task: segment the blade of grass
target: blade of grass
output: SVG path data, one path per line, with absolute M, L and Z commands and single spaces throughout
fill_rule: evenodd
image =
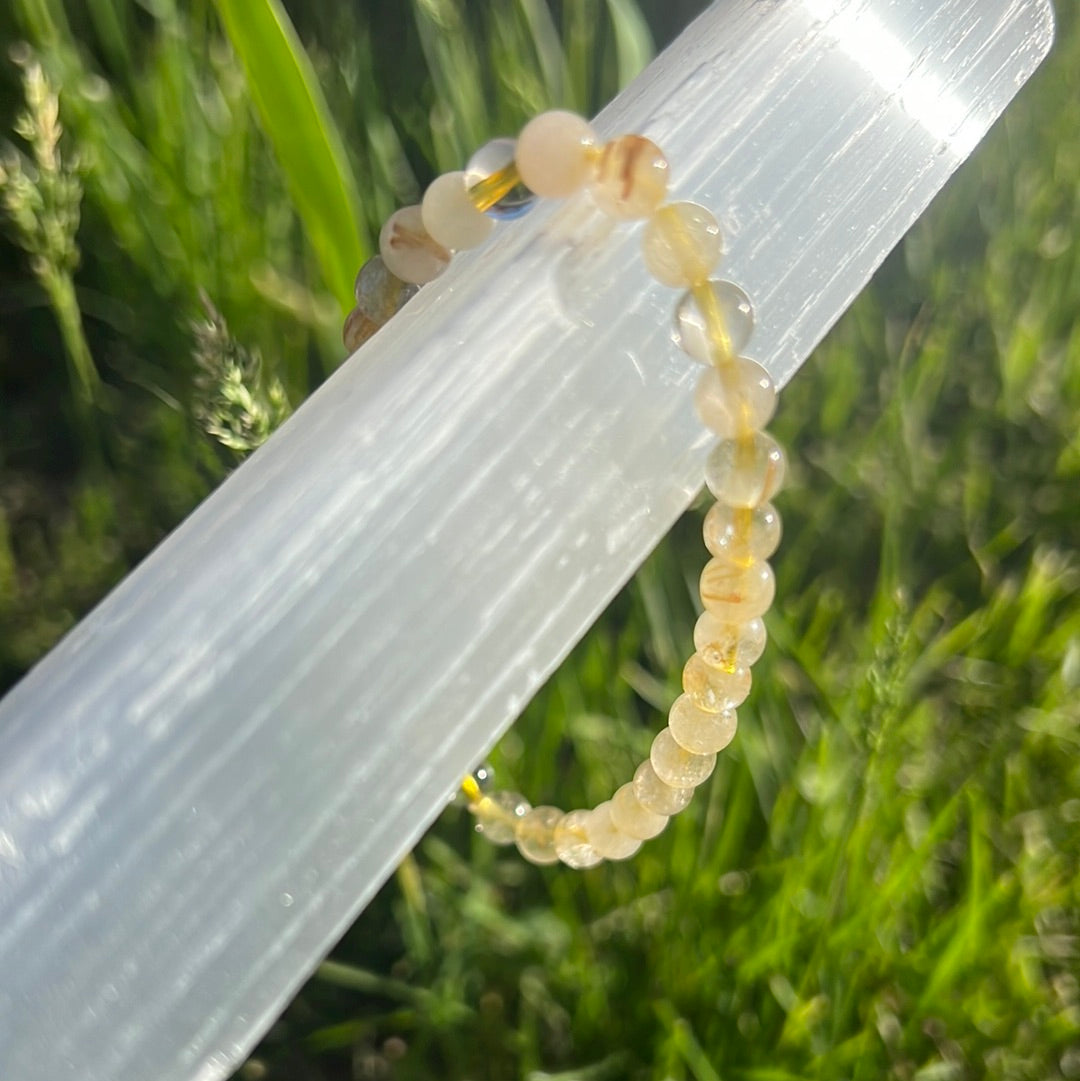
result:
M 243 65 L 251 94 L 264 128 L 271 141 L 326 282 L 345 310 L 351 306 L 355 272 L 368 253 L 361 237 L 360 199 L 342 140 L 328 108 L 310 62 L 282 5 L 276 0 L 214 0 L 231 43 Z

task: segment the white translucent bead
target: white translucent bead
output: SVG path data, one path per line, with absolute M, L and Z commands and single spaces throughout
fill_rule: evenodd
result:
M 483 797 L 469 808 L 476 818 L 476 830 L 484 835 L 487 840 L 499 845 L 508 845 L 514 842 L 517 824 L 531 809 L 529 802 L 519 793 L 502 790 Z
M 756 362 L 745 358 L 738 358 L 718 368 L 710 366 L 700 377 L 695 392 L 695 408 L 704 425 L 721 437 L 733 437 L 764 428 L 775 413 L 777 397 L 776 389 L 767 371 Z
M 667 826 L 668 816 L 657 814 L 643 807 L 637 798 L 633 784 L 629 783 L 621 786 L 615 793 L 610 802 L 610 813 L 613 823 L 617 829 L 628 836 L 644 840 L 657 836 Z
M 428 186 L 421 203 L 422 221 L 427 233 L 439 244 L 452 251 L 464 250 L 478 246 L 488 237 L 496 222 L 477 208 L 468 193 L 463 170 L 442 174 Z
M 735 734 L 737 726 L 737 715 L 735 709 L 728 708 L 718 712 L 707 712 L 696 707 L 684 694 L 675 701 L 669 714 L 669 727 L 674 740 L 686 750 L 697 755 L 715 753 L 725 748 L 731 741 Z
M 715 766 L 716 754 L 694 755 L 678 744 L 672 735 L 669 728 L 664 728 L 654 740 L 650 752 L 650 760 L 655 774 L 663 782 L 675 788 L 693 788 L 704 782 L 711 774 Z
M 769 563 L 761 562 L 745 565 L 714 558 L 707 563 L 701 574 L 699 585 L 700 596 L 703 606 L 720 620 L 735 623 L 744 623 L 764 614 L 772 604 L 775 594 L 775 579 Z
M 703 525 L 703 537 L 706 547 L 713 556 L 744 563 L 767 559 L 775 553 L 781 539 L 782 527 L 780 515 L 770 502 L 753 508 L 738 508 L 726 503 L 716 502 L 707 512 Z
M 466 188 L 475 206 L 495 220 L 513 220 L 527 213 L 536 204 L 536 195 L 521 181 L 515 162 L 516 141 L 511 138 L 501 137 L 489 141 L 476 151 L 469 160 L 464 171 Z
M 582 869 L 594 866 L 602 862 L 603 857 L 592 847 L 588 840 L 587 825 L 592 812 L 584 810 L 576 810 L 566 813 L 554 829 L 554 845 L 559 858 L 566 866 L 576 869 Z
M 556 827 L 564 816 L 562 809 L 551 806 L 538 806 L 529 811 L 517 821 L 515 829 L 515 841 L 518 849 L 522 856 L 532 863 L 540 865 L 552 864 L 558 862 L 559 856 L 555 847 L 554 834 Z
M 604 858 L 611 860 L 620 860 L 628 858 L 637 852 L 641 844 L 641 840 L 625 834 L 615 826 L 610 813 L 610 801 L 604 801 L 590 812 L 586 828 L 589 842 L 593 849 Z
M 711 364 L 737 356 L 750 338 L 754 325 L 753 307 L 745 292 L 729 281 L 712 280 L 696 290 L 685 293 L 677 304 L 673 337 L 676 343 L 693 358 L 704 364 Z M 705 305 L 705 311 L 695 294 L 699 294 Z
M 760 659 L 767 641 L 766 627 L 762 619 L 754 618 L 742 623 L 735 623 L 721 618 L 706 610 L 697 620 L 694 630 L 694 643 L 696 649 L 707 663 L 714 667 L 734 668 L 740 665 L 748 668 Z
M 763 432 L 757 432 L 745 438 L 720 440 L 709 454 L 705 466 L 705 481 L 710 491 L 717 500 L 735 507 L 756 507 L 770 500 L 782 486 L 786 468 L 786 461 L 782 448 L 771 436 Z
M 706 280 L 719 261 L 723 250 L 723 243 L 718 221 L 707 208 L 691 202 L 678 202 L 661 206 L 646 224 L 642 241 L 645 264 L 651 275 L 663 284 L 678 288 L 685 288 Z
M 686 807 L 692 798 L 694 791 L 692 787 L 673 787 L 659 779 L 649 759 L 640 764 L 634 775 L 633 782 L 635 794 L 642 807 L 659 815 L 670 816 L 678 813 Z
M 709 666 L 701 653 L 694 653 L 683 668 L 682 681 L 685 695 L 697 708 L 712 712 L 718 712 L 740 705 L 747 697 L 751 684 L 751 674 L 749 668 L 742 666 L 731 668 Z
M 596 136 L 588 121 L 569 111 L 553 110 L 538 115 L 525 126 L 518 136 L 515 158 L 521 179 L 529 189 L 541 197 L 564 198 L 579 190 L 589 179 L 593 170 Z
M 388 270 L 403 281 L 420 285 L 432 280 L 444 271 L 451 258 L 450 252 L 431 237 L 424 228 L 420 206 L 414 205 L 399 209 L 386 222 L 380 232 L 379 243 L 380 253 Z

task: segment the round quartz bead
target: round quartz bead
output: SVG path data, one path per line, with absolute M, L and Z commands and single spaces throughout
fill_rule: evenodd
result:
M 383 324 L 374 321 L 358 308 L 354 308 L 349 313 L 344 322 L 342 333 L 343 344 L 350 354 L 354 352 L 379 330 Z
M 529 802 L 518 793 L 502 790 L 480 799 L 470 809 L 477 819 L 476 829 L 494 844 L 509 845 L 515 841 L 517 823 L 532 809 Z
M 705 463 L 705 482 L 716 500 L 734 507 L 757 507 L 771 499 L 782 486 L 786 467 L 786 461 L 782 448 L 771 436 L 763 432 L 755 432 L 750 437 L 720 440 L 710 453 Z
M 539 197 L 564 198 L 579 190 L 588 180 L 592 172 L 596 137 L 589 123 L 577 114 L 560 110 L 553 110 L 538 115 L 525 126 L 518 136 L 515 155 L 518 171 L 524 184 Z
M 606 143 L 600 152 L 590 190 L 599 208 L 610 216 L 623 219 L 647 218 L 651 216 L 666 196 L 668 181 L 668 163 L 660 150 L 653 142 L 639 135 L 624 135 Z
M 695 706 L 687 695 L 682 695 L 673 705 L 669 714 L 669 728 L 673 738 L 683 748 L 693 754 L 699 755 L 715 753 L 725 748 L 733 739 L 737 726 L 737 715 L 733 707 L 717 712 L 707 712 Z
M 611 860 L 625 859 L 635 854 L 640 847 L 641 840 L 624 833 L 615 826 L 610 813 L 610 801 L 604 801 L 589 813 L 586 829 L 589 843 L 596 852 L 604 858 Z
M 695 285 L 706 280 L 719 261 L 724 248 L 718 221 L 705 207 L 689 202 L 677 202 L 660 207 L 647 223 L 643 236 L 643 251 L 645 264 L 652 276 L 665 285 L 684 288 Z
M 754 323 L 753 308 L 745 292 L 730 281 L 713 280 L 683 295 L 676 307 L 673 337 L 676 343 L 693 358 L 704 364 L 712 364 L 735 356 L 743 349 L 752 334 Z
M 710 712 L 719 712 L 736 706 L 744 702 L 750 690 L 751 678 L 749 667 L 737 666 L 732 669 L 709 666 L 702 654 L 694 653 L 683 668 L 682 683 L 686 696 L 697 708 Z
M 709 665 L 715 668 L 733 669 L 739 666 L 750 667 L 762 656 L 767 640 L 766 628 L 763 621 L 758 617 L 742 623 L 733 623 L 718 617 L 711 612 L 705 610 L 698 619 L 694 629 L 695 648 Z
M 700 595 L 703 606 L 718 619 L 738 623 L 743 623 L 763 615 L 771 605 L 775 595 L 775 579 L 770 565 L 766 561 L 743 565 L 714 557 L 706 565 L 702 572 L 699 583 Z
M 519 176 L 515 162 L 515 139 L 503 137 L 491 140 L 478 149 L 469 160 L 464 171 L 465 186 L 472 203 L 485 214 L 497 220 L 511 220 L 526 214 L 535 204 L 536 194 L 528 189 Z
M 637 798 L 633 783 L 621 785 L 610 801 L 610 813 L 613 824 L 621 832 L 629 836 L 644 840 L 657 836 L 668 824 L 668 816 L 657 814 L 643 807 Z
M 556 827 L 564 816 L 562 809 L 551 806 L 539 806 L 530 810 L 516 822 L 515 841 L 520 854 L 530 862 L 540 865 L 552 864 L 559 861 L 559 856 L 555 846 L 554 835 Z
M 576 810 L 565 814 L 556 825 L 554 832 L 554 844 L 558 857 L 566 866 L 576 869 L 582 869 L 594 866 L 602 862 L 603 857 L 592 847 L 588 840 L 587 825 L 591 811 Z
M 478 246 L 486 239 L 495 225 L 493 219 L 479 210 L 468 195 L 463 171 L 445 173 L 435 179 L 426 190 L 421 205 L 422 221 L 427 233 L 439 244 L 452 251 L 464 250 Z
M 767 559 L 776 551 L 780 541 L 782 528 L 780 515 L 770 502 L 753 508 L 735 508 L 728 504 L 717 502 L 707 512 L 703 525 L 703 537 L 706 547 L 713 556 L 744 563 Z
M 642 807 L 658 815 L 671 816 L 683 810 L 691 800 L 694 791 L 692 787 L 676 788 L 659 779 L 649 759 L 639 765 L 632 782 L 635 794 Z
M 366 261 L 358 273 L 354 286 L 357 309 L 379 324 L 387 323 L 419 290 L 419 286 L 404 281 L 390 272 L 381 256 L 376 255 Z
M 702 373 L 695 390 L 695 406 L 699 417 L 704 425 L 721 437 L 733 437 L 764 428 L 775 413 L 777 397 L 776 389 L 767 371 L 753 360 L 737 358 L 719 368 L 711 367 Z
M 699 755 L 689 752 L 674 739 L 669 728 L 665 728 L 654 740 L 651 748 L 650 759 L 654 771 L 659 780 L 673 787 L 682 788 L 693 788 L 703 783 L 711 774 L 715 766 L 716 754 Z
M 403 281 L 419 285 L 431 281 L 444 271 L 451 259 L 451 253 L 429 235 L 423 225 L 421 207 L 414 205 L 399 209 L 386 221 L 380 233 L 379 242 L 380 253 L 388 270 Z

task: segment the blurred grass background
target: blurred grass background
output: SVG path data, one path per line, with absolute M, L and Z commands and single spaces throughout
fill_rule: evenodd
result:
M 793 460 L 771 636 L 738 739 L 689 810 L 632 862 L 579 874 L 534 868 L 474 837 L 464 813 L 450 809 L 305 988 L 241 1072 L 245 1081 L 720 1079 L 1080 1079 L 1080 604 L 1077 600 L 1080 480 L 1080 25 L 1076 0 L 1059 0 L 1058 42 L 1051 58 L 785 393 L 776 427 Z M 338 329 L 352 274 L 384 216 L 480 143 L 552 103 L 594 113 L 701 5 L 620 0 L 382 0 L 357 4 L 147 0 L 14 0 L 0 12 L 0 313 L 0 687 L 9 685 L 341 361 Z M 532 704 L 493 757 L 502 783 L 563 806 L 604 799 L 644 753 L 691 645 L 693 586 L 703 558 L 697 510 L 689 513 Z

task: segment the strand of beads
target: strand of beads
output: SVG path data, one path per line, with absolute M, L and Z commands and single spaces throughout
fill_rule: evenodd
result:
M 563 811 L 553 806 L 532 807 L 520 793 L 487 789 L 488 775 L 467 777 L 461 788 L 480 832 L 495 844 L 515 844 L 525 859 L 538 864 L 562 863 L 578 869 L 629 857 L 690 802 L 696 788 L 712 774 L 717 755 L 736 735 L 737 711 L 751 689 L 751 667 L 761 655 L 767 639 L 762 617 L 774 598 L 775 582 L 768 561 L 780 541 L 780 518 L 769 501 L 783 482 L 784 452 L 764 430 L 776 407 L 776 389 L 764 367 L 740 355 L 753 329 L 752 305 L 735 284 L 712 277 L 724 250 L 719 224 L 707 208 L 688 202 L 666 203 L 669 165 L 657 146 L 640 135 L 623 135 L 601 146 L 586 120 L 558 110 L 536 117 L 514 140 L 497 139 L 477 151 L 463 172 L 443 174 L 428 187 L 421 205 L 397 211 L 380 233 L 380 256 L 366 265 L 358 280 L 352 339 L 374 332 L 408 298 L 403 294 L 442 273 L 454 252 L 483 243 L 497 220 L 515 218 L 529 209 L 537 195 L 561 199 L 587 187 L 600 211 L 616 219 L 646 219 L 642 249 L 647 269 L 660 283 L 683 291 L 675 307 L 675 340 L 705 367 L 694 396 L 701 421 L 719 437 L 706 463 L 706 483 L 716 500 L 704 521 L 704 539 L 711 556 L 699 580 L 703 613 L 694 628 L 695 651 L 682 671 L 683 692 L 670 708 L 667 727 L 654 739 L 649 757 L 611 798 L 590 810 Z M 346 345 L 352 345 L 346 320 Z

